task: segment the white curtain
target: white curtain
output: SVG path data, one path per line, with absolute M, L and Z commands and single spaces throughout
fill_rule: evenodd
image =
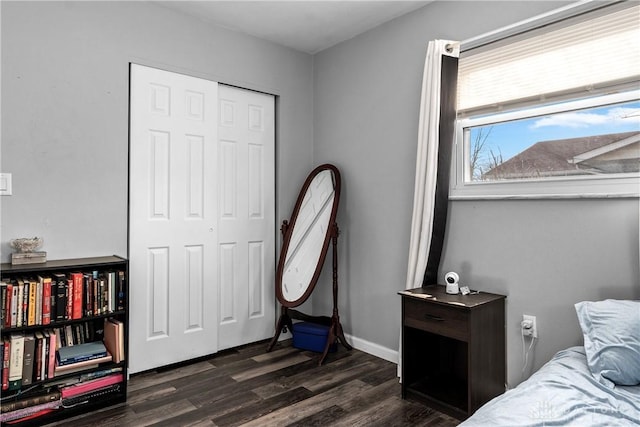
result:
M 459 42 L 444 40 L 429 41 L 424 68 L 422 87 L 416 162 L 416 171 L 408 266 L 405 289 L 421 287 L 429 253 L 432 234 L 438 159 L 440 110 L 441 77 L 442 59 L 443 55 L 459 57 Z M 398 367 L 398 376 L 401 376 L 401 353 L 402 345 L 400 341 Z

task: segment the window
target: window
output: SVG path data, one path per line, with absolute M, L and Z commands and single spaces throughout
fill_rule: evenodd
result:
M 640 190 L 640 53 L 636 43 L 640 36 L 640 7 L 626 7 L 622 10 L 600 11 L 594 16 L 580 15 L 578 22 L 562 22 L 539 31 L 503 40 L 498 46 L 461 56 L 458 95 L 458 115 L 451 198 L 606 197 L 638 197 Z

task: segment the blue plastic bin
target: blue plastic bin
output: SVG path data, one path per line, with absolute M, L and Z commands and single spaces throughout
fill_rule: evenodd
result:
M 325 348 L 329 331 L 329 326 L 316 324 L 309 322 L 299 322 L 293 324 L 293 346 L 300 349 L 323 353 Z M 331 352 L 336 352 L 337 347 L 335 342 L 330 345 L 329 350 Z

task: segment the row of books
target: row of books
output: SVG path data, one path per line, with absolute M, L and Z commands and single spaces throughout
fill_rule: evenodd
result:
M 0 342 L 0 357 L 2 369 L 0 373 L 2 390 L 18 390 L 39 381 L 44 381 L 60 375 L 96 367 L 101 363 L 113 361 L 119 364 L 124 358 L 124 324 L 116 319 L 106 318 L 101 329 L 95 332 L 93 322 L 82 324 L 68 325 L 64 327 L 47 329 L 33 333 L 13 333 L 6 336 Z
M 0 422 L 19 422 L 35 418 L 41 415 L 87 402 L 93 398 L 120 392 L 124 376 L 121 367 L 93 372 L 89 374 L 82 375 L 77 378 L 72 379 L 67 383 L 58 386 L 50 387 L 5 401 L 3 398 L 0 417 Z
M 0 325 L 6 328 L 41 325 L 48 325 L 53 322 L 77 319 L 110 313 L 120 310 L 124 310 L 125 301 L 126 275 L 124 271 L 91 272 L 57 273 L 50 276 L 38 276 L 34 278 L 16 278 L 0 282 Z

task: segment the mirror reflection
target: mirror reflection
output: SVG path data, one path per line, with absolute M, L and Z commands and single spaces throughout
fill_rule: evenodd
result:
M 332 170 L 326 169 L 319 172 L 313 179 L 309 185 L 303 199 L 291 233 L 289 244 L 285 258 L 285 262 L 282 274 L 282 295 L 285 300 L 291 302 L 299 300 L 304 295 L 311 283 L 321 257 L 330 224 L 335 195 L 335 179 Z

